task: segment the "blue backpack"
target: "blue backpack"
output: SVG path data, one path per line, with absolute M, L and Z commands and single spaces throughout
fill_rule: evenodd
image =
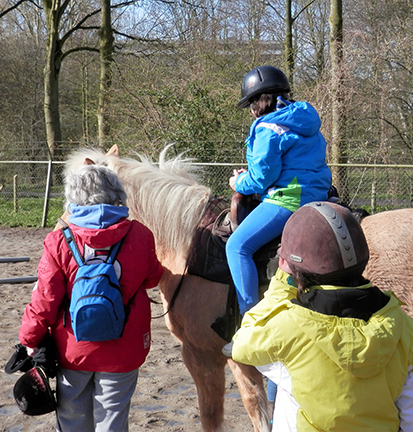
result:
M 78 266 L 69 307 L 73 332 L 77 341 L 88 341 L 93 342 L 117 339 L 122 335 L 128 314 L 126 312 L 129 308 L 132 298 L 125 309 L 118 279 L 113 265 L 122 243 L 123 239 L 111 247 L 106 262 L 86 264 L 73 237 L 71 229 L 67 227 L 62 229 L 67 243 Z

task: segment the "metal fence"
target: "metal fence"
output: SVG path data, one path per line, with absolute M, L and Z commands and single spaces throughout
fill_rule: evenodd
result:
M 0 225 L 27 225 L 35 227 L 54 226 L 63 209 L 63 174 L 64 162 L 38 161 L 0 161 Z M 342 200 L 353 208 L 364 208 L 370 213 L 399 208 L 413 207 L 413 165 L 376 165 L 350 164 L 339 166 L 341 174 L 345 180 L 343 188 L 340 192 Z M 199 182 L 210 187 L 214 195 L 226 197 L 229 201 L 232 193 L 228 186 L 228 179 L 232 174 L 233 169 L 245 166 L 246 164 L 194 163 L 198 168 Z

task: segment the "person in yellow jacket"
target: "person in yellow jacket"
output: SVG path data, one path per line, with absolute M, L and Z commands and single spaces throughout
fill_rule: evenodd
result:
M 239 362 L 255 366 L 278 386 L 273 419 L 273 432 L 366 432 L 413 432 L 413 320 L 400 309 L 401 303 L 392 292 L 382 292 L 361 276 L 369 257 L 368 248 L 362 229 L 348 209 L 325 201 L 304 205 L 292 215 L 285 227 L 279 252 L 279 267 L 263 300 L 244 315 L 241 327 L 233 338 L 232 358 Z

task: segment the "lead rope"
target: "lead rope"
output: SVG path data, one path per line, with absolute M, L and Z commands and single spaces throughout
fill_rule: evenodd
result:
M 152 319 L 158 319 L 163 317 L 167 315 L 171 310 L 174 305 L 180 291 L 183 284 L 183 280 L 188 268 L 188 263 L 187 263 L 183 273 L 177 286 L 171 299 L 168 309 L 162 314 L 158 316 L 152 317 Z M 161 304 L 161 303 L 154 300 L 150 299 L 151 302 L 157 304 Z

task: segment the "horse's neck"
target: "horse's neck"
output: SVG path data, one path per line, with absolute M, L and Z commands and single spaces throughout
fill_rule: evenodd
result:
M 130 217 L 141 222 L 151 230 L 155 238 L 157 248 L 163 256 L 178 255 L 187 256 L 198 224 L 210 199 L 210 190 L 199 185 L 191 186 L 186 185 L 166 184 L 163 188 L 158 184 L 152 185 L 145 181 L 138 184 L 126 184 Z

